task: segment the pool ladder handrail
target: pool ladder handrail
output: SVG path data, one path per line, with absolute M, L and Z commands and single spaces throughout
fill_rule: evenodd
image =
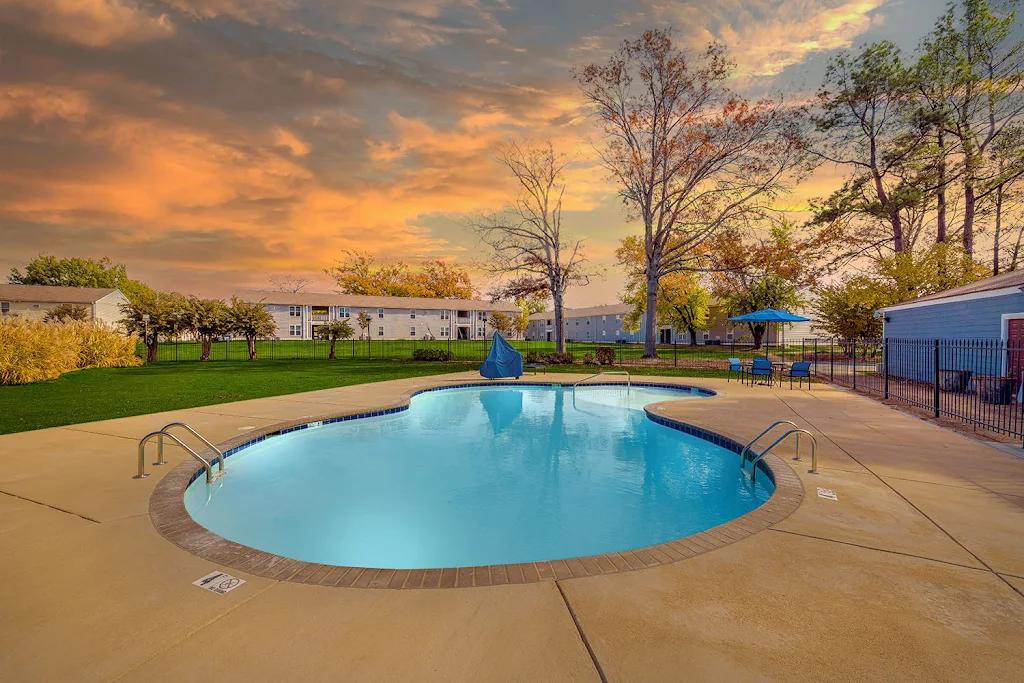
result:
M 816 463 L 816 440 L 813 434 L 805 429 L 798 428 L 789 430 L 777 439 L 767 448 L 751 460 L 752 464 L 751 479 L 756 481 L 757 464 L 765 457 L 779 444 L 791 435 L 796 435 L 797 443 L 797 450 L 796 455 L 793 459 L 797 461 L 802 461 L 799 449 L 799 439 L 801 435 L 807 435 L 811 441 L 811 468 L 807 473 L 814 474 L 818 474 Z M 745 457 L 741 457 L 741 469 L 745 469 Z
M 588 380 L 604 375 L 627 375 L 627 391 L 631 391 L 631 377 L 629 372 L 623 370 L 621 371 L 602 371 L 589 376 L 582 379 L 573 384 L 573 394 L 575 395 L 576 386 Z
M 754 444 L 770 432 L 776 427 L 784 424 L 789 425 L 795 429 L 800 427 L 793 422 L 786 420 L 780 420 L 773 423 L 752 440 L 744 446 L 740 454 L 741 456 L 741 467 L 743 467 L 746 461 L 746 453 L 751 450 Z M 799 441 L 798 439 L 797 448 L 797 452 L 799 456 Z
M 138 448 L 139 461 L 138 466 L 138 474 L 132 478 L 139 479 L 149 476 L 145 471 L 145 446 L 151 438 L 158 437 L 158 456 L 154 466 L 166 464 L 166 460 L 164 456 L 164 436 L 169 437 L 205 466 L 207 484 L 214 481 L 212 462 L 205 459 L 168 430 L 173 427 L 179 427 L 184 429 L 200 440 L 208 447 L 217 454 L 218 472 L 216 476 L 224 476 L 225 472 L 224 455 L 217 447 L 186 423 L 180 422 L 171 422 L 159 430 L 149 433 L 140 440 Z

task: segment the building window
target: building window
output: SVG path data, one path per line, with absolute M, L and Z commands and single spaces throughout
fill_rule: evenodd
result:
M 449 320 L 450 318 L 450 314 L 451 312 L 447 310 L 443 310 L 440 312 L 440 316 L 441 320 Z
M 484 330 L 484 328 L 478 328 L 477 332 L 477 336 L 479 337 L 483 337 L 485 333 Z
M 409 333 L 411 337 L 415 337 L 416 335 L 416 328 L 415 326 L 411 326 L 410 329 L 410 333 Z
M 606 315 L 602 315 L 602 322 L 606 322 L 607 321 L 607 317 Z
M 416 317 L 416 312 L 415 310 L 411 310 L 410 313 L 410 319 L 415 319 Z
M 301 336 L 302 330 L 301 325 L 289 325 L 289 336 Z
M 289 317 L 301 317 L 301 312 L 302 306 L 289 306 Z
M 10 309 L 11 305 L 9 302 L 2 302 L 0 305 L 0 314 L 7 315 L 10 313 Z
M 449 336 L 450 332 L 450 328 L 442 326 L 440 329 L 440 333 L 442 337 L 445 337 Z
M 350 307 L 339 307 L 338 314 L 339 318 L 350 318 Z
M 379 326 L 378 329 L 378 336 L 383 337 L 384 335 L 384 326 Z
M 732 330 L 731 330 L 727 332 L 726 336 L 726 340 L 728 341 L 732 341 L 734 336 L 734 334 Z
M 586 339 L 589 340 L 590 340 L 591 336 L 590 332 L 588 330 L 586 333 Z
M 702 336 L 704 341 L 708 341 L 710 338 L 710 334 L 708 331 L 704 331 Z
M 607 335 L 606 330 L 602 330 L 602 337 L 606 337 Z
M 379 319 L 383 319 L 385 316 L 385 309 L 383 308 L 379 308 L 377 313 Z

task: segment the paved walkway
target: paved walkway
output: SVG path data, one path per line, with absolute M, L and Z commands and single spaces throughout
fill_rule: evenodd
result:
M 742 541 L 677 563 L 619 574 L 522 585 L 414 591 L 326 588 L 246 576 L 247 584 L 222 597 L 190 585 L 217 567 L 172 545 L 154 531 L 147 513 L 148 497 L 167 466 L 145 480 L 133 480 L 137 438 L 171 420 L 186 420 L 216 443 L 271 423 L 360 407 L 387 406 L 412 388 L 466 381 L 468 374 L 394 381 L 0 436 L 0 681 L 19 681 L 680 681 L 1020 681 L 1024 648 L 1024 460 L 845 392 L 816 385 L 812 392 L 741 386 L 719 380 L 680 380 L 722 391 L 721 397 L 667 404 L 663 413 L 745 441 L 775 419 L 790 419 L 820 435 L 819 475 L 808 474 L 806 463 L 792 463 L 805 486 L 805 501 L 791 517 Z M 817 497 L 819 485 L 837 491 L 838 502 Z M 176 465 L 184 456 L 169 446 L 168 459 Z

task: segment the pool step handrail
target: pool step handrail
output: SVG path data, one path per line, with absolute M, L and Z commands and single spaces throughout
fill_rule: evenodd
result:
M 627 375 L 627 391 L 631 391 L 631 377 L 629 372 L 623 370 L 621 371 L 602 371 L 589 376 L 580 380 L 573 384 L 573 395 L 575 396 L 576 387 L 580 384 L 588 380 L 604 375 Z
M 752 440 L 745 445 L 740 454 L 741 456 L 741 468 L 745 465 L 747 452 L 751 450 L 755 443 L 765 436 L 776 427 L 784 424 L 789 425 L 795 429 L 800 428 L 795 423 L 787 420 L 780 420 L 773 423 Z M 798 439 L 797 448 L 797 454 L 799 457 L 799 441 Z
M 158 430 L 148 434 L 141 439 L 138 446 L 138 473 L 132 477 L 136 479 L 141 479 L 150 475 L 145 472 L 145 446 L 153 438 L 158 438 L 158 459 L 152 465 L 157 466 L 166 464 L 163 447 L 164 437 L 168 437 L 182 447 L 194 458 L 203 464 L 206 475 L 207 483 L 213 483 L 215 477 L 211 461 L 207 460 L 168 430 L 172 427 L 182 427 L 199 439 L 217 454 L 218 472 L 216 476 L 224 476 L 225 472 L 224 456 L 222 452 L 208 440 L 188 425 L 180 422 L 173 422 Z
M 813 434 L 805 429 L 796 428 L 787 431 L 761 453 L 752 459 L 752 466 L 751 479 L 756 481 L 757 464 L 772 451 L 772 449 L 791 435 L 795 435 L 797 440 L 797 453 L 793 460 L 801 461 L 799 450 L 799 439 L 801 435 L 805 435 L 809 437 L 811 441 L 811 469 L 807 471 L 812 474 L 817 474 L 816 461 L 816 440 Z M 745 459 L 741 459 L 741 469 L 745 469 Z

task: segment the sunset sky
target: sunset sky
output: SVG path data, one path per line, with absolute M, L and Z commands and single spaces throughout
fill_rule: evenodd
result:
M 568 70 L 575 64 L 604 60 L 620 41 L 651 27 L 674 26 L 681 40 L 697 47 L 716 37 L 726 43 L 739 66 L 735 87 L 750 94 L 782 89 L 791 100 L 814 90 L 829 56 L 843 48 L 888 38 L 911 51 L 946 4 L 931 0 L 0 0 L 0 265 L 3 275 L 43 251 L 62 256 L 108 256 L 154 287 L 222 297 L 239 288 L 265 286 L 269 276 L 288 272 L 315 280 L 310 290 L 328 290 L 331 282 L 320 272 L 349 248 L 414 262 L 425 257 L 451 258 L 470 266 L 486 254 L 459 218 L 467 213 L 500 208 L 512 188 L 491 156 L 496 143 L 508 138 L 553 139 L 560 148 L 581 156 L 571 173 L 565 227 L 588 242 L 588 255 L 608 276 L 570 294 L 570 306 L 614 302 L 622 280 L 611 257 L 618 240 L 638 228 L 625 222 L 615 191 L 581 139 L 591 130 Z M 824 168 L 793 200 L 827 193 L 837 182 L 833 171 Z

